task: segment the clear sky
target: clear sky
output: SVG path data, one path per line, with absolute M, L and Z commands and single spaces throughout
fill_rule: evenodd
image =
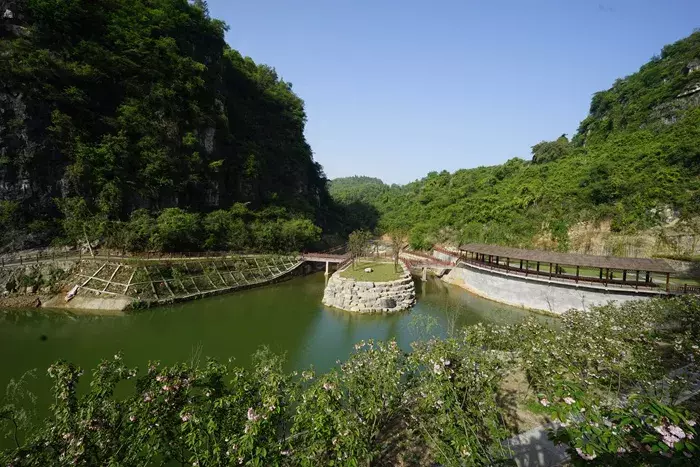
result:
M 425 176 L 429 172 L 498 164 L 514 157 L 530 158 L 530 147 L 542 140 L 551 140 L 566 132 L 570 137 L 587 114 L 592 93 L 610 87 L 614 80 L 634 72 L 665 45 L 688 35 L 700 25 L 700 0 L 690 0 L 312 0 L 208 0 L 210 15 L 228 22 L 227 42 L 259 63 L 271 64 L 305 102 L 308 119 L 306 137 L 329 178 L 353 175 L 373 175 L 391 183 L 405 183 Z

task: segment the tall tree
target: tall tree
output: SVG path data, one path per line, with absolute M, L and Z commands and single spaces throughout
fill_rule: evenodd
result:
M 348 248 L 352 258 L 353 268 L 355 268 L 357 259 L 365 255 L 371 238 L 371 233 L 363 230 L 358 230 L 351 233 L 348 240 Z

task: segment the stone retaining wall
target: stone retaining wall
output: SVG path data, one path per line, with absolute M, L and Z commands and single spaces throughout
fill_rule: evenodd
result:
M 341 277 L 338 271 L 331 276 L 324 291 L 323 304 L 348 311 L 364 313 L 377 312 L 392 312 L 404 310 L 413 306 L 415 302 L 415 288 L 412 277 L 405 265 L 401 262 L 403 273 L 400 279 L 388 282 L 369 282 L 357 281 L 353 279 Z

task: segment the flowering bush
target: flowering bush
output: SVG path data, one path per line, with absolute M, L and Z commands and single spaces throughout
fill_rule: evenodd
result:
M 80 396 L 75 390 L 82 372 L 67 362 L 58 362 L 48 370 L 54 381 L 52 415 L 24 444 L 0 454 L 0 459 L 9 465 L 138 465 L 174 462 L 191 465 L 368 465 L 387 447 L 380 435 L 396 426 L 417 424 L 439 460 L 446 464 L 473 465 L 504 456 L 499 441 L 508 434 L 500 428 L 495 398 L 499 365 L 480 351 L 457 339 L 420 344 L 414 353 L 406 356 L 395 342 L 361 342 L 348 360 L 321 377 L 310 371 L 289 375 L 282 373 L 282 360 L 264 349 L 255 355 L 250 370 L 210 361 L 203 365 L 185 364 L 164 367 L 152 362 L 144 375 L 124 365 L 120 355 L 101 363 L 93 373 L 88 393 Z M 115 387 L 129 380 L 133 393 L 125 398 L 114 397 Z
M 543 410 L 563 424 L 551 435 L 555 441 L 568 444 L 573 462 L 604 465 L 677 464 L 698 465 L 696 417 L 659 401 L 672 399 L 685 382 L 681 376 L 661 377 L 678 366 L 695 363 L 700 327 L 700 298 L 682 298 L 597 307 L 587 313 L 567 312 L 557 329 L 530 320 L 514 326 L 472 326 L 457 337 L 416 342 L 412 353 L 404 354 L 395 342 L 360 342 L 348 360 L 322 376 L 310 371 L 284 374 L 280 358 L 263 349 L 254 356 L 251 370 L 213 361 L 165 366 L 152 362 L 143 374 L 125 366 L 120 355 L 100 364 L 92 374 L 89 391 L 81 395 L 75 391 L 82 371 L 63 361 L 50 366 L 54 398 L 51 417 L 27 437 L 19 435 L 30 418 L 20 403 L 21 384 L 15 382 L 0 408 L 0 422 L 17 446 L 0 453 L 0 461 L 10 466 L 79 465 L 134 465 L 161 464 L 269 466 L 370 465 L 392 451 L 389 433 L 404 430 L 412 444 L 427 447 L 425 459 L 447 465 L 492 465 L 508 462 L 509 454 L 502 443 L 509 435 L 499 397 L 503 376 L 510 371 L 522 369 Z M 114 397 L 117 385 L 132 390 L 128 397 Z
M 569 387 L 558 391 L 549 405 L 554 418 L 561 421 L 561 426 L 550 433 L 550 438 L 557 443 L 566 443 L 574 465 L 651 465 L 655 464 L 672 465 L 697 465 L 700 458 L 697 441 L 696 420 L 686 411 L 671 408 L 651 398 L 643 396 L 633 396 L 625 406 L 607 407 L 598 405 L 588 400 L 586 394 Z
M 445 465 L 491 465 L 509 458 L 509 454 L 499 442 L 508 436 L 501 418 L 496 398 L 502 372 L 502 365 L 494 355 L 482 351 L 463 339 L 447 339 L 418 343 L 410 357 L 411 367 L 423 370 L 416 372 L 407 396 L 411 401 L 411 422 L 417 425 L 435 456 L 437 461 Z

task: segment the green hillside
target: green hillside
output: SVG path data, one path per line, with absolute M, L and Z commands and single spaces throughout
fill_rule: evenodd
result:
M 291 237 L 293 248 L 318 238 L 318 225 L 324 225 L 332 214 L 324 175 L 303 135 L 306 117 L 303 102 L 273 68 L 259 64 L 229 47 L 224 41 L 225 23 L 209 17 L 206 2 L 181 0 L 10 0 L 3 2 L 4 15 L 0 27 L 0 207 L 3 247 L 8 248 L 75 240 L 85 235 L 122 247 L 171 249 L 208 247 L 262 249 Z M 199 214 L 216 213 L 210 218 Z
M 556 140 L 535 145 L 528 160 L 514 158 L 501 165 L 460 170 L 452 174 L 432 172 L 422 179 L 403 186 L 389 186 L 366 182 L 361 178 L 341 179 L 332 181 L 331 192 L 338 201 L 357 200 L 367 202 L 377 209 L 380 215 L 379 226 L 385 230 L 401 227 L 410 228 L 412 245 L 423 248 L 440 241 L 480 241 L 528 247 L 538 238 L 547 237 L 555 249 L 568 249 L 568 229 L 579 222 L 609 220 L 613 231 L 631 233 L 663 223 L 668 216 L 689 220 L 700 213 L 700 31 L 674 44 L 664 47 L 662 53 L 643 66 L 638 72 L 616 82 L 611 89 L 594 94 L 590 111 L 571 141 L 564 135 Z

